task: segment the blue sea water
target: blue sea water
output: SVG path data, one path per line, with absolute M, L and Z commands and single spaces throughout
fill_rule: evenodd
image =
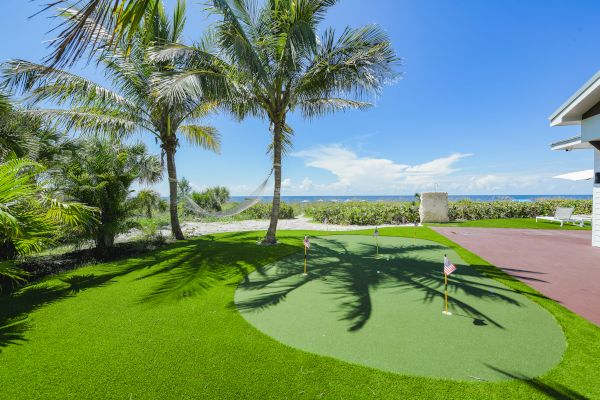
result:
M 303 203 L 336 202 L 348 202 L 352 201 L 365 202 L 379 202 L 402 201 L 413 201 L 415 196 L 392 196 L 388 195 L 384 196 L 375 196 L 370 196 L 282 196 L 283 201 L 290 204 Z M 523 202 L 528 202 L 540 199 L 573 199 L 592 200 L 592 195 L 546 195 L 542 194 L 540 195 L 449 195 L 449 200 L 454 201 L 466 199 L 474 201 L 484 201 L 507 200 Z M 231 196 L 230 200 L 236 202 L 242 201 L 247 197 L 241 196 Z M 273 198 L 269 196 L 262 197 L 262 202 L 270 202 Z

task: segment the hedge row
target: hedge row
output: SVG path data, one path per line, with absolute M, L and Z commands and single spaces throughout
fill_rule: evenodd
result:
M 412 203 L 405 202 L 389 203 L 361 203 L 330 203 L 309 207 L 305 209 L 305 214 L 317 221 L 323 222 L 326 218 L 329 223 L 344 225 L 370 225 L 393 224 L 409 223 L 418 220 L 418 206 Z
M 451 221 L 462 220 L 494 219 L 513 218 L 530 218 L 541 215 L 553 215 L 557 207 L 575 207 L 575 214 L 591 214 L 592 210 L 592 200 L 569 200 L 550 199 L 531 202 L 499 201 L 485 202 L 480 202 L 465 200 L 449 203 L 449 217 Z
M 328 223 L 347 225 L 373 225 L 410 223 L 419 219 L 417 204 L 406 202 L 396 202 L 394 203 L 329 203 L 307 207 L 304 212 L 309 217 L 321 222 L 327 219 Z M 449 217 L 451 221 L 489 219 L 516 218 L 529 218 L 541 215 L 553 215 L 557 207 L 575 207 L 575 214 L 591 214 L 592 206 L 592 200 L 566 200 L 552 199 L 529 202 L 501 201 L 482 202 L 466 200 L 449 203 Z

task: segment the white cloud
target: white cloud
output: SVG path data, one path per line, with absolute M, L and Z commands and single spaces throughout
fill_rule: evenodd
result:
M 509 189 L 515 191 L 521 191 L 528 188 L 536 188 L 543 184 L 545 181 L 549 180 L 549 176 L 531 175 L 499 174 L 487 174 L 483 175 L 476 175 L 470 177 L 468 182 L 465 186 L 465 190 L 478 193 L 489 192 L 498 192 L 505 191 Z
M 305 177 L 302 181 L 302 183 L 297 187 L 302 191 L 310 191 L 314 186 L 312 180 L 307 177 Z
M 297 152 L 291 155 L 305 159 L 306 166 L 329 171 L 338 179 L 333 183 L 322 185 L 315 185 L 308 178 L 304 179 L 303 184 L 310 181 L 310 185 L 301 185 L 297 188 L 304 192 L 311 189 L 319 189 L 320 193 L 336 193 L 351 192 L 355 194 L 364 193 L 379 193 L 402 190 L 407 190 L 430 183 L 437 182 L 441 177 L 449 175 L 459 170 L 454 165 L 461 159 L 469 156 L 469 154 L 456 153 L 420 164 L 410 165 L 399 163 L 385 158 L 359 157 L 353 150 L 337 145 L 330 145 Z

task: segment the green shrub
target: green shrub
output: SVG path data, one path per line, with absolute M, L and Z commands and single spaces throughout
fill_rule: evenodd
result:
M 323 222 L 326 218 L 329 223 L 344 225 L 371 225 L 392 224 L 411 223 L 418 220 L 418 206 L 412 203 L 405 202 L 385 203 L 370 203 L 355 202 L 351 203 L 328 203 L 321 205 L 310 206 L 305 209 L 305 214 L 316 221 Z
M 240 219 L 269 219 L 270 217 L 272 206 L 270 203 L 259 203 L 246 210 L 239 215 Z M 295 215 L 294 210 L 291 206 L 286 203 L 282 202 L 280 205 L 279 219 L 293 219 Z
M 449 203 L 449 217 L 451 221 L 464 220 L 494 219 L 513 218 L 530 218 L 541 215 L 553 215 L 557 207 L 575 207 L 575 214 L 591 214 L 592 204 L 591 200 L 543 199 L 531 202 L 500 201 L 482 202 L 463 200 Z
M 221 211 L 223 206 L 228 200 L 230 195 L 228 189 L 225 187 L 212 187 L 200 192 L 192 192 L 191 195 L 192 200 L 200 207 L 205 210 L 218 212 Z

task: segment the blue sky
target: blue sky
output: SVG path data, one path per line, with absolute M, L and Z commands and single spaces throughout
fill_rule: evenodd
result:
M 553 175 L 592 168 L 592 151 L 551 152 L 549 143 L 578 134 L 578 127 L 549 127 L 547 117 L 580 86 L 600 68 L 600 52 L 598 48 L 600 3 L 596 1 L 516 0 L 479 1 L 473 0 L 380 0 L 369 2 L 358 0 L 343 0 L 332 8 L 323 26 L 343 27 L 377 23 L 388 32 L 403 63 L 400 68 L 404 78 L 385 90 L 372 110 L 347 112 L 309 121 L 295 115 L 288 118 L 296 133 L 293 151 L 284 161 L 284 195 L 409 194 L 437 187 L 452 194 L 591 194 L 591 182 L 571 182 L 552 179 Z M 270 169 L 270 161 L 266 153 L 269 137 L 267 121 L 249 119 L 239 123 L 224 115 L 214 115 L 206 121 L 218 127 L 223 136 L 222 154 L 216 155 L 197 149 L 182 147 L 177 154 L 178 175 L 187 177 L 197 188 L 218 185 L 228 186 L 233 194 L 247 194 L 265 178 Z M 43 1 L 3 0 L 0 6 L 0 60 L 18 57 L 39 62 L 48 52 L 44 41 L 53 38 L 47 32 L 53 23 L 46 14 L 29 19 Z M 197 39 L 208 24 L 202 13 L 202 2 L 188 0 L 187 42 Z M 103 82 L 102 72 L 88 64 L 75 67 L 76 72 Z M 164 195 L 168 191 L 164 181 L 156 187 Z M 159 148 L 149 140 L 149 147 L 158 154 Z

